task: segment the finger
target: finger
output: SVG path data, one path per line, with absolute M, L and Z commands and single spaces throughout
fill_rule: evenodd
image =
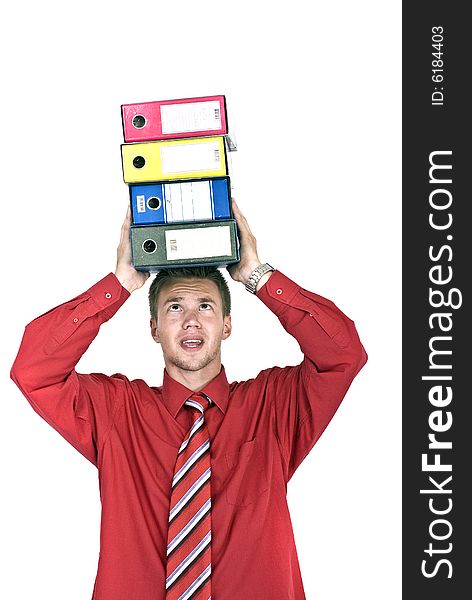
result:
M 129 206 L 128 206 L 125 218 L 122 224 L 122 234 L 127 232 L 129 230 L 131 222 L 131 210 Z
M 249 230 L 249 226 L 247 221 L 243 214 L 239 208 L 234 198 L 232 198 L 233 206 L 233 211 L 239 226 L 240 225 L 242 224 L 246 227 L 245 228 Z
M 237 203 L 234 198 L 232 198 L 233 210 L 243 217 L 243 214 Z
M 242 213 L 234 197 L 232 197 L 232 204 L 233 210 L 237 213 L 242 216 Z
M 239 213 L 237 221 L 238 226 L 241 232 L 244 237 L 254 237 L 251 229 L 248 222 L 242 213 Z

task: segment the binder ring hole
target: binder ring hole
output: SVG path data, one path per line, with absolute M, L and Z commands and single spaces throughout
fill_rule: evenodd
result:
M 152 210 L 158 210 L 161 206 L 161 199 L 157 197 L 153 196 L 148 198 L 147 203 L 148 208 Z
M 154 253 L 157 249 L 157 245 L 155 241 L 151 239 L 148 239 L 143 242 L 142 247 L 143 251 L 148 254 L 150 254 Z
M 144 157 L 140 156 L 136 156 L 133 160 L 133 165 L 134 167 L 139 169 L 143 167 L 144 167 L 146 161 L 145 161 Z
M 142 115 L 139 114 L 134 116 L 132 120 L 132 124 L 135 128 L 140 129 L 144 127 L 146 123 L 146 118 Z

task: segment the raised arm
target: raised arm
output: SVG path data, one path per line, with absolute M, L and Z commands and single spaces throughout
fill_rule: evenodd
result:
M 121 233 L 117 254 L 116 276 L 111 273 L 84 293 L 39 317 L 26 326 L 18 354 L 11 370 L 11 377 L 30 403 L 34 410 L 85 456 L 96 465 L 99 448 L 103 441 L 124 390 L 124 378 L 107 376 L 100 374 L 82 375 L 75 372 L 75 366 L 96 336 L 102 324 L 112 317 L 129 296 L 131 291 L 142 286 L 148 275 L 133 270 L 129 245 L 129 214 L 127 214 Z
M 355 377 L 367 360 L 367 355 L 359 339 L 354 323 L 331 301 L 303 288 L 277 270 L 263 276 L 257 287 L 257 296 L 277 317 L 288 333 L 297 339 L 304 357 L 300 365 L 263 371 L 260 376 L 265 380 L 266 398 L 273 404 L 276 436 L 285 465 L 287 482 L 323 432 L 335 413 Z M 246 220 L 234 202 L 233 207 L 238 226 L 241 243 L 241 262 L 227 268 L 234 280 L 245 283 L 250 274 L 260 263 L 257 253 L 257 244 Z

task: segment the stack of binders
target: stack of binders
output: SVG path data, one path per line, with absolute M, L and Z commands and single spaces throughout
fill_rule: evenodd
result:
M 137 270 L 154 271 L 175 266 L 196 266 L 207 265 L 224 266 L 239 261 L 239 245 L 236 222 L 232 215 L 228 152 L 236 150 L 236 144 L 228 132 L 228 123 L 225 95 L 121 105 L 124 142 L 121 146 L 124 183 L 129 185 L 132 218 L 131 233 L 132 262 Z

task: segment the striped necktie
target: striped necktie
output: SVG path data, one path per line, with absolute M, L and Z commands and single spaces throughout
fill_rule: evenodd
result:
M 211 485 L 210 440 L 204 418 L 204 412 L 212 402 L 203 392 L 191 396 L 184 404 L 192 410 L 192 425 L 185 437 L 179 450 L 173 476 L 169 516 L 169 524 L 167 540 L 166 600 L 211 600 Z

